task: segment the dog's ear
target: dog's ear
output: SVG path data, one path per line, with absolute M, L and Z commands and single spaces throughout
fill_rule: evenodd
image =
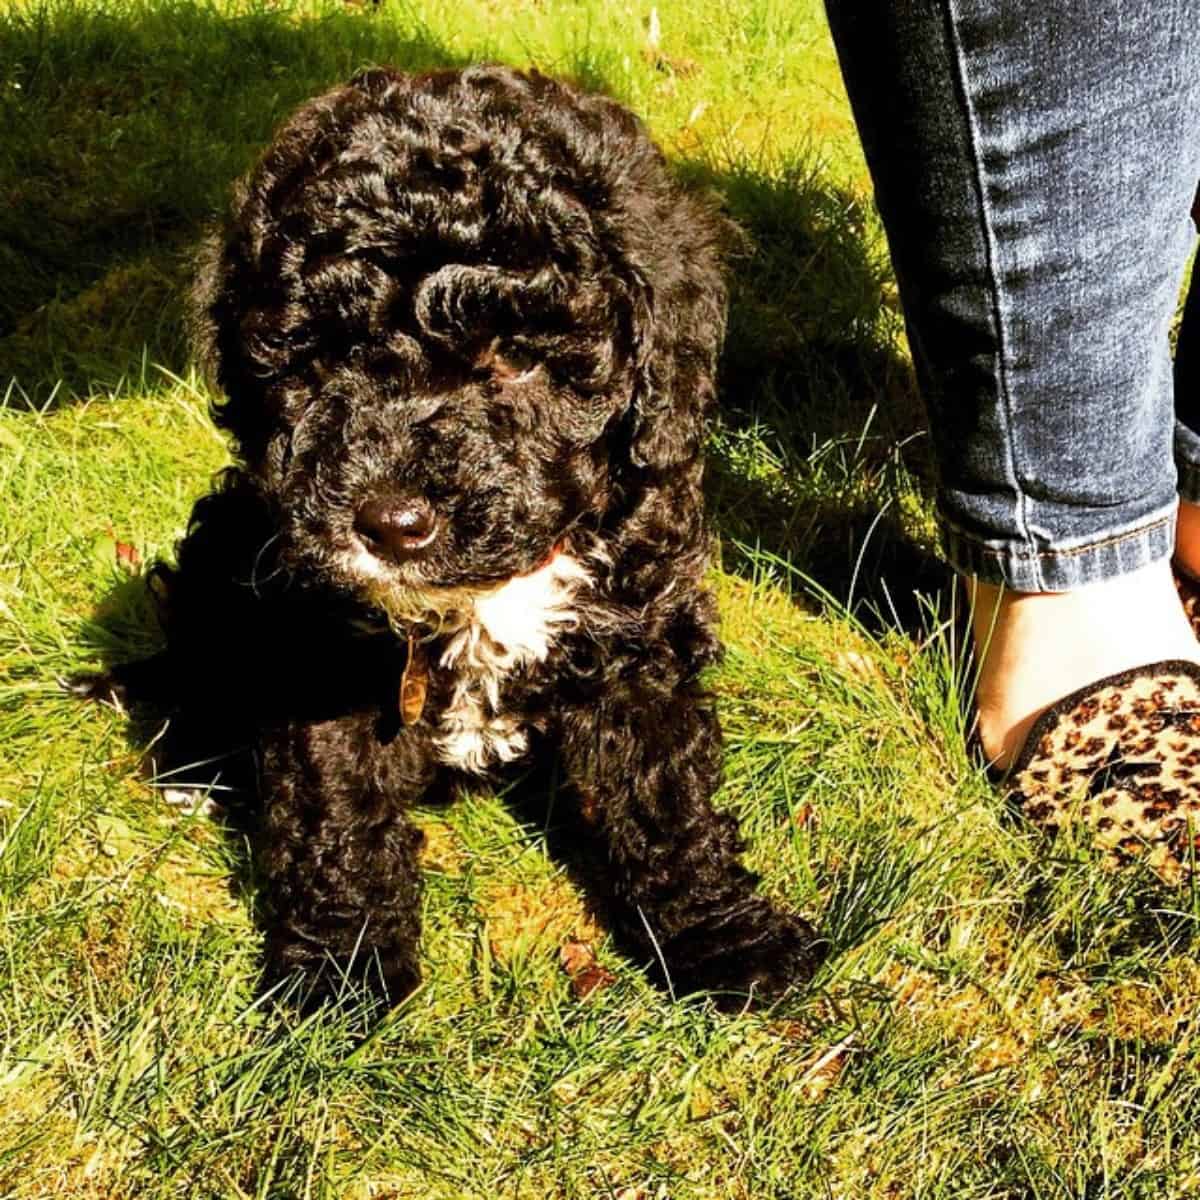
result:
M 239 403 L 232 396 L 241 394 L 230 387 L 229 375 L 236 366 L 237 350 L 229 345 L 231 336 L 238 331 L 239 324 L 225 294 L 227 289 L 226 234 L 224 228 L 214 227 L 208 230 L 196 253 L 196 270 L 187 302 L 187 324 L 193 356 L 213 391 L 224 398 L 214 403 L 212 412 L 215 422 L 232 433 L 239 446 L 254 439 L 251 428 L 253 405 L 247 402 Z
M 218 347 L 218 330 L 213 311 L 220 280 L 223 239 L 219 229 L 209 229 L 196 249 L 195 269 L 191 289 L 186 298 L 186 314 L 188 334 L 193 356 L 209 382 L 215 384 L 220 373 L 220 355 Z
M 235 263 L 237 240 L 224 228 L 212 229 L 198 248 L 196 273 L 187 304 L 187 322 L 194 359 L 219 399 L 212 404 L 213 422 L 232 434 L 240 458 L 257 462 L 265 454 L 272 425 L 268 414 L 266 374 L 259 360 L 251 360 L 244 344 L 249 317 Z
M 693 210 L 697 219 L 689 223 L 692 245 L 675 243 L 679 251 L 670 263 L 659 263 L 651 279 L 649 271 L 638 281 L 632 320 L 635 372 L 629 457 L 634 466 L 657 473 L 674 471 L 699 459 L 706 434 L 706 421 L 715 403 L 717 366 L 726 326 L 726 290 L 722 271 L 720 242 L 724 223 L 711 212 Z

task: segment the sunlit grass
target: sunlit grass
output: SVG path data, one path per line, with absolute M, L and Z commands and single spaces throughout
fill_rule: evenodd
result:
M 1187 1197 L 1200 1189 L 1200 1099 L 1192 1017 L 1200 997 L 1196 894 L 1100 870 L 1084 846 L 1043 843 L 1002 806 L 967 749 L 970 682 L 953 601 L 930 562 L 929 470 L 889 270 L 819 5 L 746 0 L 648 5 L 474 1 L 308 6 L 11 2 L 0 11 L 0 389 L 0 775 L 0 1196 L 559 1198 Z M 728 739 L 723 803 L 738 815 L 767 890 L 817 921 L 832 949 L 812 988 L 767 1014 L 720 1017 L 702 1001 L 673 1004 L 612 950 L 567 868 L 547 848 L 554 827 L 489 796 L 419 814 L 426 833 L 425 984 L 384 1021 L 354 1000 L 305 1021 L 258 995 L 254 873 L 240 833 L 166 807 L 137 767 L 145 737 L 123 714 L 66 701 L 56 678 L 102 659 L 142 654 L 158 637 L 140 571 L 179 537 L 192 502 L 226 458 L 181 338 L 179 297 L 194 240 L 278 120 L 299 99 L 374 61 L 419 69 L 483 58 L 536 66 L 612 92 L 644 116 L 682 175 L 720 193 L 751 239 L 739 262 L 708 485 L 722 550 L 715 573 L 729 655 L 712 677 Z M 580 1001 L 558 959 L 564 940 L 589 939 L 616 982 Z

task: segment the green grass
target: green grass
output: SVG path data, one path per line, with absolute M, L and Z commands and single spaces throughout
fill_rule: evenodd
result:
M 1005 810 L 965 748 L 971 686 L 948 603 L 913 599 L 913 582 L 935 587 L 927 457 L 886 259 L 820 9 L 812 0 L 665 0 L 652 47 L 645 9 L 591 0 L 389 0 L 381 7 L 211 3 L 9 3 L 0 8 L 0 343 L 0 753 L 0 1197 L 750 1198 L 1185 1197 L 1200 1191 L 1197 894 L 1102 871 L 1082 845 L 1047 846 Z M 721 425 L 713 434 L 709 494 L 723 543 L 717 586 L 730 654 L 713 678 L 729 741 L 723 803 L 739 816 L 768 890 L 818 921 L 833 947 L 812 988 L 770 1013 L 722 1018 L 701 1001 L 673 1004 L 613 951 L 537 821 L 493 797 L 426 812 L 425 985 L 381 1024 L 355 1001 L 304 1021 L 254 993 L 260 946 L 248 849 L 230 829 L 168 809 L 137 770 L 147 732 L 113 711 L 78 708 L 59 694 L 58 675 L 155 644 L 139 569 L 171 546 L 225 453 L 182 345 L 179 298 L 192 243 L 282 115 L 299 99 L 373 61 L 420 68 L 481 58 L 535 65 L 611 91 L 644 115 L 681 173 L 719 190 L 754 242 L 736 268 Z M 558 959 L 563 942 L 589 938 L 616 982 L 580 1001 Z

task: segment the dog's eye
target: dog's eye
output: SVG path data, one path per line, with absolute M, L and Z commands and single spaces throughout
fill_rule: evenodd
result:
M 513 343 L 505 343 L 495 348 L 490 365 L 493 375 L 499 379 L 507 381 L 524 379 L 531 375 L 540 364 L 538 359 L 529 348 Z

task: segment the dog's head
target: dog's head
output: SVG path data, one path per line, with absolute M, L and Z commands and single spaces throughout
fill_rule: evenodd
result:
M 578 528 L 601 534 L 621 498 L 684 472 L 695 476 L 724 321 L 724 291 L 717 257 L 726 226 L 709 205 L 681 191 L 636 119 L 615 103 L 544 78 L 495 66 L 417 76 L 376 69 L 306 104 L 283 125 L 262 159 L 237 190 L 228 227 L 211 242 L 196 293 L 196 325 L 214 375 L 226 397 L 216 417 L 235 437 L 240 459 L 279 513 L 279 552 L 290 569 L 369 597 L 401 618 L 450 606 L 445 598 L 533 570 Z

